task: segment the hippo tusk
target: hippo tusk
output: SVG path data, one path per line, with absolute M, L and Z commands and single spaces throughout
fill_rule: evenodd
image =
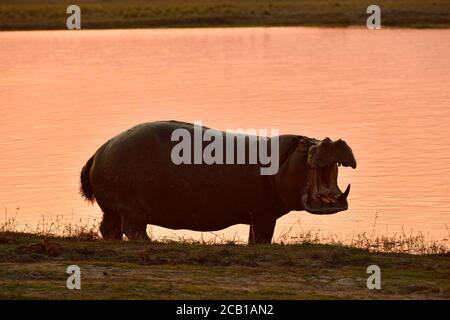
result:
M 344 200 L 348 197 L 350 190 L 350 184 L 349 184 L 344 192 L 344 193 L 341 194 L 338 198 L 338 200 Z

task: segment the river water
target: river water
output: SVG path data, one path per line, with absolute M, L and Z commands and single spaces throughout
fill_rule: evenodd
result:
M 135 124 L 154 120 L 173 119 L 191 122 L 200 120 L 207 126 L 219 129 L 236 128 L 264 128 L 319 138 L 343 138 L 351 146 L 358 161 L 358 170 L 341 169 L 339 181 L 341 189 L 351 182 L 350 209 L 332 216 L 317 216 L 302 212 L 293 212 L 279 219 L 276 230 L 278 237 L 292 226 L 292 232 L 312 230 L 347 237 L 353 233 L 374 231 L 383 234 L 418 231 L 437 240 L 449 236 L 445 224 L 450 225 L 450 30 L 414 30 L 386 29 L 379 31 L 349 28 L 291 28 L 176 29 L 138 30 L 0 32 L 0 194 L 1 215 L 15 219 L 19 226 L 31 228 L 62 216 L 64 221 L 90 223 L 101 218 L 100 208 L 84 203 L 78 193 L 80 170 L 86 161 L 104 141 Z M 246 238 L 248 227 L 240 225 L 213 234 L 150 228 L 153 237 L 172 236 Z

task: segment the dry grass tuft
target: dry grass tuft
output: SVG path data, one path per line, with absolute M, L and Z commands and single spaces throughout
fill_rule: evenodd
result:
M 362 249 L 371 252 L 394 253 L 425 254 L 448 254 L 450 251 L 450 232 L 448 226 L 445 225 L 448 233 L 448 237 L 440 240 L 434 240 L 433 238 L 425 236 L 421 231 L 415 232 L 411 231 L 407 234 L 403 228 L 401 233 L 397 233 L 386 235 L 376 234 L 376 227 L 377 215 L 375 219 L 371 233 L 364 232 L 354 233 L 350 236 L 343 238 L 337 235 L 328 233 L 324 233 L 319 230 L 315 231 L 311 230 L 303 231 L 300 226 L 300 232 L 294 233 L 293 228 L 295 224 L 301 225 L 299 220 L 277 239 L 282 244 L 324 244 Z
M 449 242 L 450 236 L 450 229 L 445 225 L 449 236 L 441 240 L 435 240 L 419 232 L 411 233 L 402 232 L 389 235 L 381 235 L 375 233 L 377 215 L 374 222 L 372 233 L 362 232 L 353 234 L 344 238 L 335 234 L 325 233 L 320 230 L 302 230 L 299 220 L 273 241 L 283 245 L 321 244 L 361 249 L 371 252 L 391 253 L 426 254 L 448 254 L 450 250 Z M 44 215 L 37 225 L 33 227 L 26 225 L 22 226 L 18 224 L 16 219 L 19 209 L 17 209 L 14 215 L 9 217 L 5 209 L 4 223 L 0 223 L 0 233 L 21 232 L 47 237 L 58 237 L 92 241 L 100 240 L 99 223 L 96 219 L 89 219 L 84 222 L 80 219 L 74 223 L 73 216 L 69 221 L 60 216 L 46 218 Z M 219 233 L 210 232 L 214 236 L 204 240 L 203 233 L 199 239 L 175 236 L 152 239 L 152 243 L 167 244 L 210 245 L 241 245 L 247 243 L 236 236 L 230 239 Z M 6 237 L 0 237 L 0 243 L 12 243 L 14 239 Z M 300 225 L 300 231 L 294 231 L 294 225 Z M 40 244 L 46 250 L 46 244 Z
M 4 221 L 0 225 L 0 233 L 17 232 L 23 232 L 43 236 L 52 237 L 56 236 L 66 238 L 74 238 L 82 240 L 97 240 L 101 239 L 99 232 L 99 222 L 95 219 L 84 221 L 81 219 L 74 221 L 73 214 L 70 220 L 65 219 L 62 215 L 58 215 L 54 218 L 52 214 L 49 218 L 44 215 L 43 214 L 41 219 L 37 224 L 32 226 L 28 224 L 20 225 L 17 220 L 17 216 L 19 212 L 19 208 L 16 209 L 14 215 L 9 216 L 6 207 Z

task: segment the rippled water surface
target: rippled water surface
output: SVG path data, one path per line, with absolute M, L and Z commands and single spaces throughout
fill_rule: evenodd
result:
M 362 231 L 372 231 L 376 215 L 376 230 L 381 234 L 417 230 L 436 238 L 447 237 L 450 221 L 450 30 L 389 30 L 290 28 L 236 28 L 230 29 L 141 30 L 0 32 L 0 205 L 22 225 L 35 225 L 45 217 L 47 221 L 61 215 L 70 221 L 100 219 L 100 209 L 83 202 L 78 193 L 80 170 L 86 161 L 105 140 L 137 123 L 163 119 L 202 120 L 205 125 L 219 129 L 236 128 L 279 128 L 282 133 L 294 133 L 319 138 L 344 138 L 353 149 L 358 161 L 358 170 L 341 170 L 340 188 L 351 182 L 350 210 L 331 216 L 316 216 L 303 212 L 293 212 L 278 221 L 276 232 L 278 236 L 293 225 L 295 230 L 321 230 L 343 236 Z M 200 233 L 151 228 L 153 235 L 158 237 L 172 234 L 198 237 Z M 236 226 L 225 230 L 224 236 L 246 238 L 248 227 Z

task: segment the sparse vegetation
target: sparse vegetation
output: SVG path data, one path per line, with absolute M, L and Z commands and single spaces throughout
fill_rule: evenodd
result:
M 57 215 L 54 217 L 51 215 L 42 215 L 40 221 L 33 225 L 27 224 L 18 224 L 17 217 L 19 213 L 19 208 L 17 208 L 14 214 L 8 214 L 8 208 L 4 208 L 4 215 L 2 220 L 0 220 L 0 233 L 8 232 L 11 233 L 25 233 L 48 237 L 77 238 L 75 239 L 95 240 L 100 239 L 99 230 L 99 222 L 95 219 L 84 221 L 81 219 L 74 220 L 73 216 L 68 219 L 61 215 Z
M 423 255 L 370 253 L 364 250 L 339 246 L 312 244 L 268 245 L 253 246 L 230 244 L 217 244 L 211 245 L 174 242 L 145 242 L 89 240 L 70 237 L 54 237 L 22 233 L 0 232 L 0 299 L 30 298 L 35 299 L 280 299 L 354 298 L 359 299 L 450 299 L 450 253 L 436 255 Z M 368 290 L 366 286 L 366 268 L 372 264 L 379 265 L 382 271 L 382 290 Z M 80 266 L 82 274 L 82 290 L 69 290 L 65 287 L 67 278 L 66 267 L 73 264 Z
M 361 232 L 352 234 L 344 238 L 328 233 L 324 233 L 319 230 L 304 230 L 300 227 L 294 231 L 294 225 L 300 225 L 300 220 L 274 239 L 274 243 L 278 244 L 299 245 L 327 245 L 360 249 L 370 252 L 418 254 L 447 254 L 450 250 L 450 229 L 445 225 L 448 235 L 445 239 L 437 240 L 427 237 L 420 232 L 406 232 L 382 235 L 376 232 L 376 223 L 377 217 L 376 215 L 371 233 Z M 73 217 L 68 219 L 58 214 L 55 218 L 51 216 L 44 216 L 33 226 L 27 224 L 20 226 L 17 220 L 18 211 L 9 216 L 6 208 L 3 219 L 0 223 L 0 233 L 23 233 L 45 237 L 70 238 L 81 240 L 100 240 L 99 223 L 96 219 L 89 219 L 85 222 L 81 219 L 74 221 Z M 172 236 L 155 239 L 149 234 L 155 243 L 166 244 L 207 245 L 242 245 L 247 243 L 236 236 L 230 239 L 219 233 L 210 233 L 212 237 L 198 239 Z
M 200 0 L 184 1 L 180 0 L 77 0 L 82 12 L 82 29 L 115 28 L 144 28 L 256 26 L 358 26 L 364 27 L 367 19 L 366 8 L 373 3 L 365 0 L 348 0 L 344 1 L 318 0 L 223 0 L 216 1 Z M 66 9 L 69 3 L 57 0 L 2 0 L 0 4 L 0 30 L 65 29 Z M 427 1 L 423 0 L 381 0 L 376 2 L 382 9 L 382 25 L 396 27 L 431 28 L 448 28 L 450 24 L 450 3 L 446 0 Z
M 412 236 L 384 237 L 362 234 L 354 238 L 352 243 L 345 243 L 335 237 L 323 238 L 319 232 L 307 232 L 294 235 L 289 230 L 277 240 L 277 245 L 248 246 L 236 241 L 218 237 L 208 241 L 189 239 L 165 239 L 150 242 L 130 241 L 104 241 L 99 238 L 96 223 L 86 223 L 81 226 L 58 227 L 62 220 L 48 220 L 34 229 L 27 228 L 28 232 L 18 232 L 13 216 L 0 225 L 0 299 L 30 298 L 35 299 L 320 299 L 324 298 L 337 299 L 343 298 L 362 299 L 450 299 L 450 255 L 446 239 L 438 243 L 430 243 L 422 236 Z M 68 290 L 65 286 L 67 265 L 78 264 L 82 271 L 82 290 Z M 379 265 L 382 271 L 382 290 L 368 290 L 366 286 L 366 268 L 372 264 Z

